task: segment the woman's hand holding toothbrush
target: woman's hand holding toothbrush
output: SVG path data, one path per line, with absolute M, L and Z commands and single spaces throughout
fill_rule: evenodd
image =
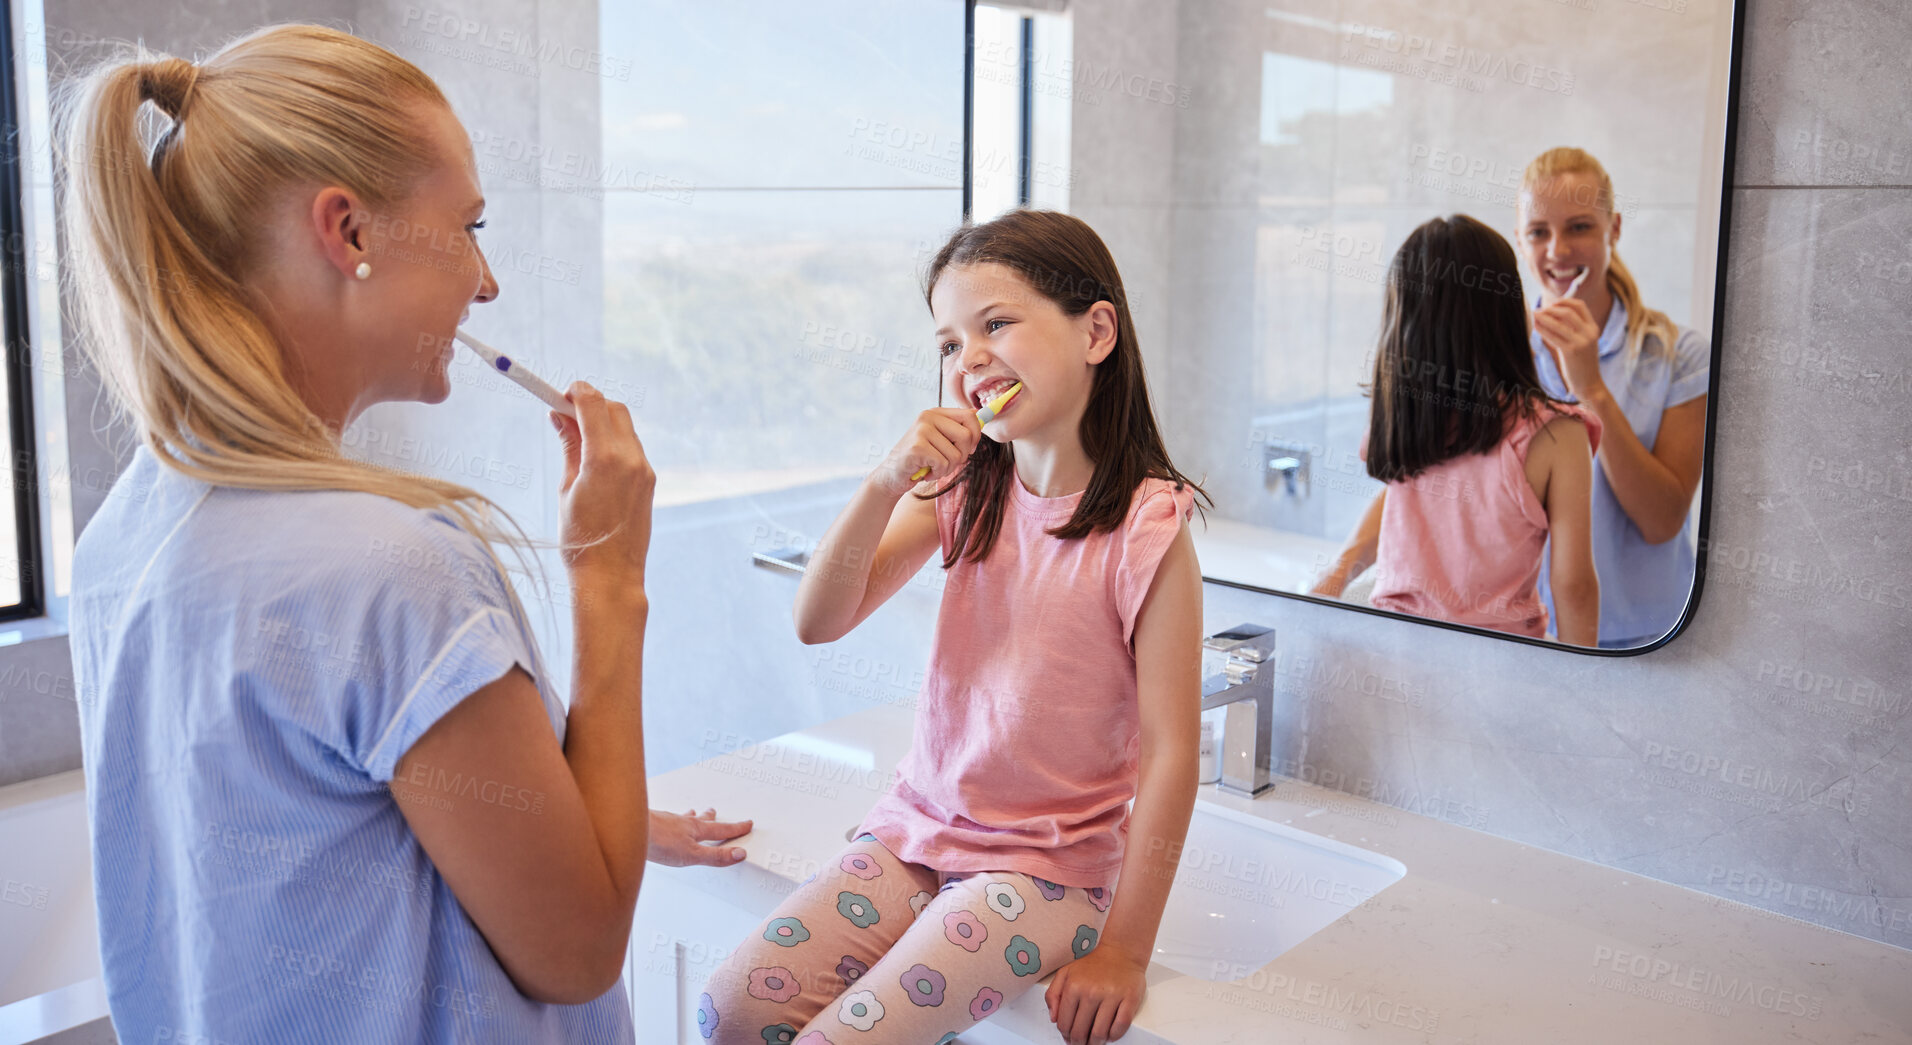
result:
M 1570 393 L 1579 401 L 1588 402 L 1606 390 L 1599 364 L 1599 339 L 1601 332 L 1586 304 L 1577 298 L 1567 297 L 1533 313 L 1534 324 L 1543 344 L 1552 354 Z
M 982 425 L 977 419 L 975 410 L 963 407 L 926 409 L 869 477 L 869 481 L 885 492 L 900 497 L 909 492 L 919 481 L 944 479 L 958 470 L 978 446 L 982 437 Z
M 562 555 L 576 590 L 592 598 L 642 597 L 645 565 L 651 533 L 651 515 L 656 476 L 637 437 L 627 406 L 607 399 L 589 383 L 573 382 L 565 394 L 578 415 L 576 421 L 554 411 L 549 416 L 563 443 L 565 467 L 560 487 Z
M 1576 296 L 1589 273 L 1587 266 L 1581 266 L 1579 275 L 1572 281 L 1566 294 L 1551 304 L 1532 313 L 1532 326 L 1554 358 L 1556 365 L 1571 394 L 1581 402 L 1589 402 L 1606 391 L 1599 365 L 1599 341 L 1601 330 L 1587 305 Z

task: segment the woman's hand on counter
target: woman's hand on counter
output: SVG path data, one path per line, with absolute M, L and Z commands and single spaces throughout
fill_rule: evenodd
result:
M 1146 992 L 1146 968 L 1112 948 L 1099 948 L 1063 966 L 1052 979 L 1045 995 L 1051 1019 L 1068 1045 L 1103 1045 L 1126 1034 Z
M 684 814 L 675 814 L 652 809 L 650 815 L 648 861 L 668 866 L 688 866 L 692 865 L 729 866 L 742 861 L 745 855 L 744 848 L 719 845 L 703 845 L 706 841 L 725 842 L 748 833 L 753 829 L 753 821 L 726 822 L 715 820 L 715 809 L 706 809 L 700 817 L 693 809 Z

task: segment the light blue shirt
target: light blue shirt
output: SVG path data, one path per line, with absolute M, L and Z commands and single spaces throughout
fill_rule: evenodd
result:
M 1603 468 L 1595 462 L 1591 509 L 1592 548 L 1600 589 L 1599 646 L 1628 647 L 1647 644 L 1668 632 L 1677 622 L 1691 592 L 1695 558 L 1689 516 L 1676 538 L 1659 544 L 1649 544 L 1614 496 Z M 1648 337 L 1633 359 L 1625 352 L 1627 309 L 1616 298 L 1597 344 L 1602 377 L 1639 440 L 1650 451 L 1654 448 L 1663 412 L 1709 392 L 1710 346 L 1704 334 L 1676 325 L 1675 346 L 1669 359 L 1656 337 Z M 1535 333 L 1531 342 L 1541 385 L 1554 397 L 1573 400 L 1551 354 Z M 1554 619 L 1547 558 L 1543 557 L 1539 591 Z
M 73 558 L 71 641 L 80 711 L 104 983 L 121 1041 L 417 1043 L 633 1042 L 634 1032 L 624 984 L 583 1006 L 544 1005 L 520 995 L 410 829 L 394 796 L 431 803 L 495 802 L 535 814 L 544 797 L 497 781 L 416 772 L 392 784 L 399 756 L 460 699 L 521 664 L 537 681 L 554 731 L 562 742 L 566 709 L 548 687 L 532 634 L 480 541 L 443 514 L 357 491 L 279 492 L 215 488 L 172 472 L 143 444 L 79 539 Z

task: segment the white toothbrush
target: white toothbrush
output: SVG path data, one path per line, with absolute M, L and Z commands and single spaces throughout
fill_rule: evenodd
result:
M 576 420 L 576 413 L 571 403 L 555 388 L 524 367 L 515 364 L 509 357 L 458 328 L 455 336 L 495 370 L 527 390 L 558 412 Z
M 1571 282 L 1568 290 L 1563 297 L 1568 298 L 1572 298 L 1590 273 L 1590 267 L 1583 265 L 1579 267 L 1579 273 Z

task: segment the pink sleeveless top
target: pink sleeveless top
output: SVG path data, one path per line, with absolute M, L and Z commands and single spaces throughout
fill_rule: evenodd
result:
M 1132 638 L 1135 620 L 1162 558 L 1192 508 L 1193 492 L 1153 478 L 1137 488 L 1126 521 L 1114 531 L 1066 541 L 1043 532 L 1068 520 L 1082 495 L 1040 499 L 1012 477 L 1001 532 L 982 563 L 963 561 L 949 570 L 910 749 L 893 784 L 860 825 L 899 857 L 940 871 L 1020 871 L 1059 885 L 1113 888 L 1120 870 L 1139 758 L 1139 714 Z M 953 545 L 958 493 L 936 500 L 942 547 Z
M 1597 452 L 1601 431 L 1600 419 L 1578 404 L 1543 404 L 1532 419 L 1512 419 L 1500 443 L 1490 451 L 1453 458 L 1410 479 L 1388 483 L 1381 522 L 1371 605 L 1378 608 L 1542 638 L 1550 620 L 1536 589 L 1548 533 L 1547 515 L 1524 472 L 1526 458 L 1533 435 L 1558 413 L 1584 421 L 1593 449 Z

